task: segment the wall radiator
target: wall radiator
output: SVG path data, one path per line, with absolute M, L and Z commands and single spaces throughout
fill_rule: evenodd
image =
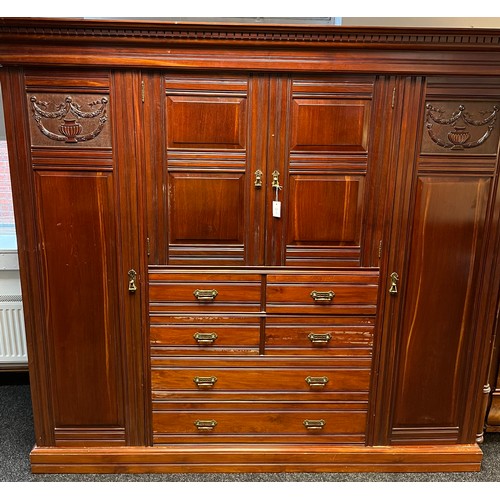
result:
M 20 295 L 0 295 L 0 369 L 9 367 L 9 365 L 27 365 L 27 351 L 25 333 L 22 299 Z

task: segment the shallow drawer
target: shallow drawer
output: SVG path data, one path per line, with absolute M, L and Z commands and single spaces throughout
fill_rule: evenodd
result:
M 257 439 L 261 442 L 285 441 L 312 442 L 357 443 L 364 442 L 366 426 L 366 411 L 330 410 L 315 407 L 299 411 L 267 410 L 245 411 L 216 410 L 199 408 L 189 411 L 153 411 L 153 440 L 155 444 L 164 443 L 185 442 L 190 440 L 208 442 L 242 442 Z
M 341 317 L 337 316 L 327 317 L 323 316 L 319 317 L 304 316 L 300 317 L 287 317 L 279 316 L 267 318 L 265 332 L 265 353 L 269 355 L 284 356 L 300 355 L 311 356 L 371 356 L 372 352 L 375 317 Z
M 321 275 L 311 274 L 272 274 L 267 276 L 266 299 L 266 312 L 278 314 L 319 314 L 370 315 L 376 314 L 376 308 L 378 288 L 378 272 L 372 271 L 352 271 Z
M 203 367 L 197 368 L 167 368 L 153 367 L 151 378 L 153 391 L 181 391 L 200 398 L 207 397 L 207 393 L 222 392 L 226 393 L 239 391 L 256 393 L 280 391 L 291 392 L 302 392 L 311 394 L 337 392 L 360 392 L 367 393 L 370 382 L 370 368 L 324 368 L 314 367 L 297 369 L 248 367 L 244 369 L 238 368 Z
M 199 313 L 210 313 L 222 311 L 233 312 L 245 311 L 250 312 L 257 312 L 261 310 L 261 275 L 229 274 L 219 274 L 150 272 L 149 277 L 149 292 L 150 312 L 178 312 L 185 311 Z
M 260 342 L 260 318 L 256 317 L 250 318 L 234 318 L 220 317 L 208 318 L 204 316 L 200 317 L 173 317 L 151 316 L 150 321 L 150 333 L 151 355 L 206 355 L 210 356 L 223 355 L 258 355 Z

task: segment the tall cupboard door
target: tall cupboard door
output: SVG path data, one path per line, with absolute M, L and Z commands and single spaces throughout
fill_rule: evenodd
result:
M 274 105 L 275 113 L 270 115 L 270 145 L 268 171 L 279 184 L 278 188 L 271 185 L 268 203 L 282 203 L 280 215 L 268 206 L 266 264 L 307 267 L 378 267 L 382 243 L 382 224 L 387 192 L 385 183 L 387 163 L 384 158 L 388 151 L 393 112 L 392 103 L 393 79 L 373 76 L 339 75 L 304 75 L 297 74 L 287 77 L 271 78 L 271 101 Z
M 133 387 L 141 369 L 130 349 L 138 340 L 134 322 L 140 322 L 141 311 L 138 282 L 141 277 L 135 211 L 131 210 L 135 202 L 135 145 L 133 139 L 133 105 L 125 106 L 124 95 L 138 79 L 131 74 L 102 71 L 87 72 L 68 69 L 47 73 L 42 70 L 8 71 L 2 77 L 9 80 L 11 92 L 6 100 L 7 119 L 17 119 L 28 146 L 17 148 L 16 137 L 9 137 L 17 223 L 22 227 L 19 253 L 23 266 L 23 294 L 29 306 L 30 357 L 37 444 L 44 446 L 94 446 L 144 443 L 144 421 L 140 391 Z M 135 270 L 136 292 L 129 292 L 128 270 Z M 124 363 L 127 358 L 132 371 L 129 377 L 124 377 Z M 24 274 L 29 269 L 30 280 Z
M 392 407 L 392 417 L 378 412 L 382 419 L 387 417 L 388 441 L 393 444 L 430 443 L 470 443 L 481 436 L 482 424 L 478 420 L 486 382 L 486 360 L 478 359 L 478 352 L 486 352 L 484 344 L 493 325 L 495 312 L 487 302 L 492 293 L 495 267 L 494 247 L 498 230 L 498 200 L 497 191 L 500 96 L 498 80 L 430 78 L 426 80 L 408 78 L 401 86 L 403 114 L 408 126 L 403 137 L 397 165 L 401 191 L 397 198 L 392 229 L 393 249 L 388 270 L 385 319 L 388 335 L 386 339 L 393 346 L 386 351 L 388 357 L 396 353 L 384 366 L 392 366 L 393 378 L 382 386 L 386 394 L 392 389 L 392 396 L 382 403 L 384 407 Z
M 144 81 L 146 89 L 145 122 L 151 131 L 149 145 L 153 153 L 146 161 L 146 176 L 148 180 L 148 233 L 151 264 L 221 266 L 242 266 L 263 264 L 264 211 L 266 166 L 268 83 L 266 78 L 244 74 L 238 75 L 216 74 L 169 74 L 145 75 Z

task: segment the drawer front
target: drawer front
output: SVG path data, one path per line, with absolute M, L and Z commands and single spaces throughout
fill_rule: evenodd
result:
M 150 312 L 180 312 L 185 311 L 197 313 L 211 313 L 220 311 L 237 312 L 243 311 L 252 312 L 257 312 L 261 310 L 261 280 L 260 275 L 220 274 L 158 273 L 151 272 L 149 276 L 149 290 Z
M 319 314 L 368 315 L 376 315 L 376 310 L 378 287 L 378 272 L 366 271 L 355 273 L 339 273 L 324 275 L 298 274 L 290 275 L 272 275 L 267 276 L 266 297 L 266 312 L 273 314 Z
M 371 317 L 341 317 L 337 316 L 327 317 L 313 317 L 309 316 L 299 317 L 286 317 L 280 316 L 267 318 L 265 332 L 265 353 L 274 356 L 290 356 L 294 355 L 315 356 L 359 356 L 370 357 L 372 352 L 375 319 Z
M 367 412 L 363 411 L 333 410 L 313 408 L 300 411 L 266 410 L 240 411 L 204 409 L 202 405 L 194 410 L 182 411 L 153 411 L 153 444 L 184 442 L 242 442 L 257 438 L 261 442 L 304 442 L 363 443 L 365 439 Z
M 308 393 L 314 396 L 319 393 L 343 392 L 341 393 L 358 392 L 368 393 L 370 381 L 370 368 L 323 368 L 313 367 L 305 369 L 265 368 L 247 368 L 243 370 L 236 368 L 176 368 L 172 369 L 154 367 L 152 371 L 152 391 L 167 391 L 168 393 L 182 391 L 188 397 L 196 397 L 200 398 L 209 397 L 208 393 L 223 392 L 250 392 L 254 393 L 279 391 Z
M 252 318 L 244 319 L 238 318 L 238 322 L 225 323 L 227 318 L 216 318 L 208 324 L 206 317 L 196 318 L 191 317 L 185 318 L 172 318 L 170 323 L 162 323 L 163 317 L 151 317 L 150 336 L 151 352 L 152 356 L 169 355 L 203 355 L 207 356 L 228 355 L 258 355 L 260 343 L 260 318 Z

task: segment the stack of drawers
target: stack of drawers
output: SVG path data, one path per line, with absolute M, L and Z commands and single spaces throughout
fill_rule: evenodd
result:
M 153 444 L 194 443 L 282 442 L 351 444 L 365 442 L 368 400 L 379 273 L 373 270 L 295 273 L 191 272 L 152 268 L 149 277 Z

